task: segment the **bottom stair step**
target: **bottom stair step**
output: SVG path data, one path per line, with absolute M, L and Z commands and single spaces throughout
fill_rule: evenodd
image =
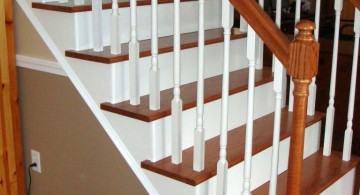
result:
M 320 150 L 307 158 L 303 162 L 302 182 L 301 193 L 303 195 L 316 195 L 321 193 L 334 183 L 356 167 L 359 159 L 360 158 L 354 157 L 348 162 L 342 160 L 342 153 L 333 151 L 331 156 L 322 156 L 322 150 Z M 287 170 L 278 176 L 277 187 L 277 195 L 286 195 Z M 269 194 L 269 181 L 252 192 L 252 195 L 265 195 Z
M 194 186 L 198 185 L 216 175 L 216 165 L 219 158 L 219 149 L 220 137 L 217 136 L 206 141 L 205 150 L 205 168 L 203 171 L 199 172 L 193 170 L 193 147 L 189 148 L 183 151 L 183 162 L 178 165 L 171 163 L 171 156 L 156 162 L 152 162 L 148 160 L 141 163 L 142 168 L 171 178 L 184 183 Z M 274 113 L 271 113 L 254 121 L 253 144 L 253 155 L 254 155 L 272 146 L 274 117 Z M 229 167 L 230 168 L 242 162 L 244 158 L 245 135 L 246 125 L 244 125 L 229 131 L 228 136 L 227 158 Z M 292 131 L 292 124 L 293 116 L 292 112 L 288 112 L 288 108 L 283 108 L 282 111 L 281 133 L 280 138 L 283 140 L 289 137 Z M 308 127 L 320 121 L 324 115 L 323 113 L 317 113 L 313 116 L 307 116 L 306 125 Z

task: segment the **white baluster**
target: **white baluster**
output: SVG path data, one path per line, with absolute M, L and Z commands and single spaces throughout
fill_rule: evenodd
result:
M 314 36 L 316 41 L 320 40 L 319 39 L 320 25 L 320 20 L 321 4 L 321 0 L 316 0 L 315 15 L 315 21 L 316 29 L 314 31 Z
M 240 32 L 247 32 L 248 24 L 246 20 L 241 16 L 240 17 Z
M 193 169 L 196 171 L 202 171 L 204 168 L 204 163 L 205 143 L 204 138 L 205 140 L 205 131 L 203 125 L 204 100 L 204 48 L 205 38 L 204 31 L 205 33 L 204 22 L 204 6 L 205 0 L 199 0 L 199 21 L 198 44 L 198 70 L 197 93 L 197 116 L 195 132 L 194 137 L 194 156 Z
M 149 73 L 150 74 L 149 103 L 150 110 L 156 110 L 160 109 L 160 80 L 159 82 L 160 76 L 160 71 L 158 65 L 158 22 L 157 18 L 158 16 L 158 12 L 157 10 L 158 4 L 157 0 L 152 0 L 151 4 L 152 8 L 152 31 L 151 46 L 152 62 L 151 67 Z
M 293 96 L 294 84 L 292 80 L 292 78 L 290 78 L 289 97 L 289 106 L 288 108 L 291 113 L 293 110 L 294 98 Z M 295 25 L 300 21 L 301 17 L 301 0 L 296 0 L 296 6 L 295 15 L 295 19 L 294 23 Z M 298 32 L 298 29 L 294 28 L 294 34 L 295 36 Z
M 338 0 L 334 2 L 334 6 L 336 13 L 336 17 L 335 28 L 334 37 L 333 54 L 332 63 L 331 80 L 330 84 L 329 103 L 327 110 L 326 117 L 325 131 L 324 142 L 323 155 L 328 156 L 331 154 L 332 141 L 333 129 L 334 118 L 335 110 L 334 105 L 335 99 L 336 77 L 337 70 L 338 48 L 339 40 L 340 18 L 343 5 L 343 0 Z
M 303 0 L 296 0 L 295 16 L 295 22 L 294 20 L 295 24 L 294 22 L 295 25 L 300 21 L 301 17 L 301 1 Z M 294 34 L 295 36 L 298 32 L 298 29 L 294 27 Z
M 345 161 L 349 161 L 351 157 L 352 140 L 353 134 L 353 129 L 352 129 L 354 109 L 355 98 L 356 84 L 357 71 L 358 61 L 359 43 L 360 31 L 360 13 L 358 9 L 355 9 L 354 28 L 355 36 L 354 51 L 353 55 L 352 72 L 350 90 L 349 100 L 347 122 L 347 128 L 345 132 L 344 146 L 343 149 L 343 158 L 341 158 Z
M 286 72 L 283 66 L 279 60 L 273 55 L 274 63 L 274 81 L 275 103 L 275 111 L 274 126 L 273 141 L 272 150 L 271 173 L 270 180 L 269 195 L 276 195 L 277 185 L 278 167 L 279 155 L 280 135 L 281 117 L 281 113 L 283 94 L 283 83 L 286 77 Z M 276 24 L 280 29 L 281 23 L 281 8 L 282 4 L 281 0 L 277 0 L 276 5 Z
M 137 1 L 135 0 L 130 0 L 131 23 L 131 36 L 129 44 L 129 58 L 130 84 L 130 104 L 135 105 L 136 105 L 140 104 L 139 85 L 139 43 L 137 40 Z
M 311 84 L 309 86 L 309 95 L 308 100 L 307 115 L 309 115 L 311 116 L 315 114 L 316 99 L 317 87 L 316 82 L 316 78 L 315 76 L 312 80 Z M 315 39 L 318 43 L 319 38 L 320 22 L 320 12 L 321 0 L 316 0 L 315 17 L 315 22 L 316 28 L 314 32 Z
M 256 52 L 257 52 L 256 48 L 257 40 L 255 31 L 249 26 L 248 30 L 247 45 L 247 57 L 249 61 L 249 68 L 248 91 L 248 107 L 247 112 L 246 135 L 245 152 L 244 163 L 244 179 L 242 195 L 251 195 L 250 188 L 251 173 L 252 151 L 253 126 L 254 111 L 253 113 L 254 107 L 254 98 L 255 78 L 255 74 Z
M 181 69 L 180 65 L 181 65 L 180 59 L 181 55 L 180 51 L 181 47 L 180 42 L 180 0 L 174 0 L 174 96 L 172 102 L 172 134 L 173 132 L 172 139 L 172 163 L 177 164 L 182 163 L 182 132 L 181 134 L 182 126 L 182 101 L 180 95 L 180 87 Z
M 222 110 L 221 117 L 220 140 L 220 149 L 219 160 L 217 164 L 217 195 L 223 195 L 227 194 L 227 181 L 228 163 L 226 159 L 227 153 L 226 151 L 227 145 L 228 117 L 229 81 L 229 74 L 230 52 L 230 44 L 231 28 L 233 24 L 233 17 L 234 9 L 228 0 L 222 0 L 222 25 L 224 29 L 224 59 L 223 70 L 222 93 Z
M 92 0 L 92 10 L 93 28 L 93 43 L 94 51 L 98 52 L 103 51 L 103 42 L 102 37 L 103 39 L 102 32 L 102 0 Z
M 257 50 L 258 48 L 256 63 L 256 69 L 263 69 L 263 58 L 264 44 L 260 37 L 258 36 L 256 36 L 258 40 L 257 41 L 258 44 L 257 48 L 258 46 Z M 262 9 L 264 8 L 264 0 L 259 0 L 259 4 Z
M 84 5 L 84 0 L 74 0 L 74 5 Z M 65 0 L 67 1 L 69 0 Z
M 116 55 L 121 53 L 121 43 L 120 24 L 120 16 L 118 10 L 118 4 L 117 0 L 112 0 L 112 12 L 110 16 L 111 24 L 110 44 L 111 50 L 111 54 Z

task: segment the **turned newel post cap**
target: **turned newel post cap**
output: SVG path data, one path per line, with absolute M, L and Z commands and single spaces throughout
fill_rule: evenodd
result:
M 313 22 L 307 20 L 303 20 L 296 24 L 296 28 L 300 31 L 295 37 L 295 40 L 290 44 L 289 48 L 290 52 L 288 72 L 290 76 L 299 79 L 310 79 L 316 75 L 318 70 L 319 50 L 319 44 L 315 40 L 313 33 L 315 26 Z
M 316 27 L 314 23 L 308 20 L 302 20 L 296 24 L 296 28 L 300 31 L 299 32 L 295 37 L 296 42 L 297 41 L 306 42 L 310 43 L 315 41 L 315 36 L 314 38 L 313 31 L 314 31 Z

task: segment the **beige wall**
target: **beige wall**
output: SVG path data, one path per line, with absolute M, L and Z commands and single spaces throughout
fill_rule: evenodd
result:
M 30 165 L 30 149 L 38 150 L 41 154 L 42 174 L 32 172 L 32 195 L 111 195 L 146 194 L 144 189 L 104 131 L 76 90 L 68 78 L 19 67 L 18 72 L 21 113 L 25 162 L 25 166 Z M 46 59 L 55 59 L 51 54 L 18 6 L 15 9 L 17 53 L 24 55 Z
M 15 23 L 16 48 L 18 54 L 45 59 L 54 60 L 55 62 L 55 59 L 32 25 L 28 19 L 19 6 L 15 3 L 14 5 Z

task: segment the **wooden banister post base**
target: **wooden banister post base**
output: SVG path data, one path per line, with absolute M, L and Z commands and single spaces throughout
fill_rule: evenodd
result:
M 301 178 L 303 157 L 304 143 L 305 129 L 305 125 L 307 110 L 307 102 L 309 93 L 308 90 L 311 80 L 305 80 L 293 78 L 294 86 L 294 93 L 293 91 L 294 99 L 294 107 L 293 112 L 294 116 L 293 125 L 293 130 L 291 138 L 290 151 L 289 161 L 287 190 L 287 194 L 295 195 L 300 194 L 301 184 Z
M 309 86 L 313 77 L 317 74 L 319 54 L 319 44 L 315 42 L 314 37 L 312 33 L 315 28 L 314 22 L 304 20 L 298 23 L 296 27 L 299 31 L 294 40 L 289 47 L 290 53 L 288 73 L 293 77 L 294 85 L 294 106 L 293 110 L 294 114 L 293 123 L 293 130 L 291 138 L 290 149 L 288 174 L 287 185 L 287 195 L 299 195 L 301 192 L 301 179 L 303 156 L 304 145 L 305 125 L 307 109 L 307 103 L 309 92 Z

